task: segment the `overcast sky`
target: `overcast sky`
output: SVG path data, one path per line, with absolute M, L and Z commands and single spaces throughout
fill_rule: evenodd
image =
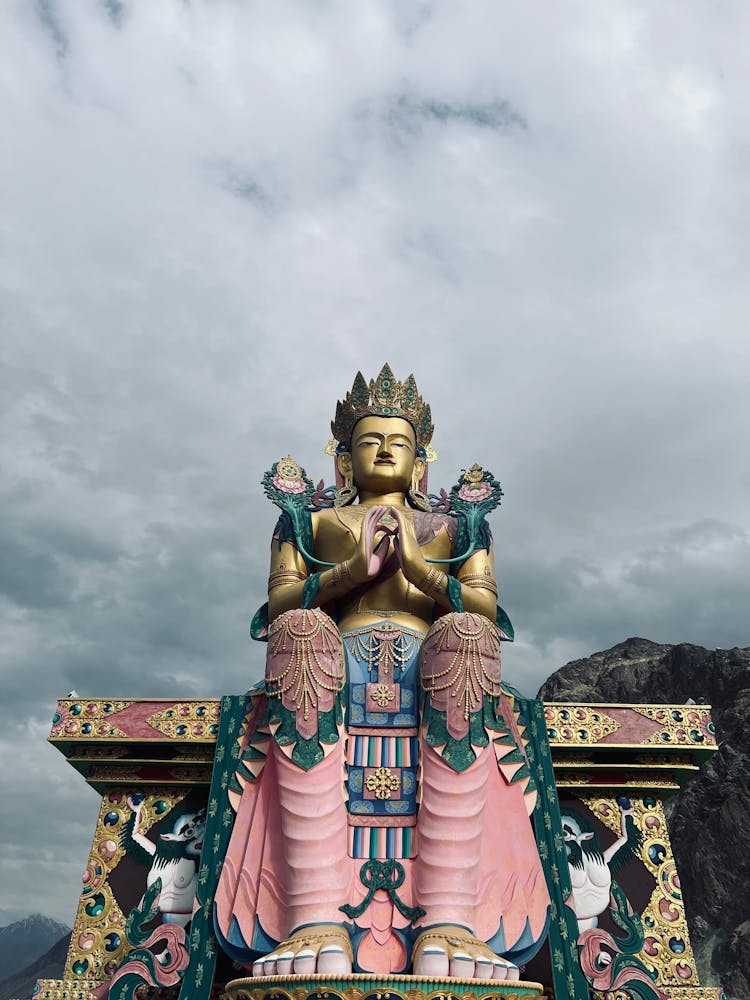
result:
M 269 536 L 276 516 L 257 485 L 265 469 L 290 450 L 316 480 L 333 474 L 324 450 L 335 405 L 360 367 L 369 379 L 387 359 L 401 379 L 413 370 L 436 424 L 430 487 L 451 486 L 461 468 L 477 460 L 500 478 L 507 496 L 493 520 L 502 600 L 519 638 L 504 648 L 506 678 L 530 694 L 561 664 L 633 636 L 722 647 L 750 644 L 748 238 L 750 8 L 741 0 L 529 2 L 121 2 L 117 0 L 8 0 L 0 5 L 0 251 L 2 374 L 0 610 L 2 662 L 0 921 L 40 910 L 71 924 L 98 806 L 97 796 L 45 741 L 58 695 L 196 697 L 243 691 L 261 675 L 263 648 L 248 639 L 248 618 L 264 598 Z

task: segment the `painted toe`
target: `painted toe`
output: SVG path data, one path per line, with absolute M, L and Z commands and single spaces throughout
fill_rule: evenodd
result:
M 444 949 L 433 947 L 427 947 L 422 950 L 414 967 L 414 975 L 434 977 L 443 977 L 449 974 L 450 963 L 447 954 Z
M 316 953 L 311 949 L 306 949 L 298 952 L 293 961 L 293 968 L 294 974 L 299 974 L 306 975 L 315 973 L 316 969 Z
M 475 964 L 474 977 L 480 979 L 490 979 L 493 975 L 493 960 L 484 956 L 477 956 L 475 959 Z
M 278 975 L 286 975 L 291 974 L 293 965 L 294 953 L 291 951 L 286 951 L 279 955 L 276 960 L 276 970 Z
M 318 955 L 317 964 L 317 972 L 326 974 L 337 975 L 342 975 L 350 973 L 352 968 L 351 963 L 344 949 L 337 945 L 329 945 L 321 949 Z
M 511 981 L 518 981 L 520 978 L 520 968 L 512 963 L 508 963 L 507 969 L 506 980 Z
M 474 958 L 466 952 L 456 951 L 450 961 L 450 970 L 449 975 L 454 978 L 473 978 L 475 965 Z
M 498 980 L 505 980 L 507 976 L 507 964 L 498 958 L 493 959 L 493 974 L 492 978 Z

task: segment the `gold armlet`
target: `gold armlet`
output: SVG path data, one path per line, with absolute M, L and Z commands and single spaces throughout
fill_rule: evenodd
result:
M 268 580 L 268 589 L 269 591 L 279 586 L 302 582 L 306 579 L 306 575 L 297 571 L 291 570 L 281 570 L 270 573 Z
M 469 575 L 463 578 L 459 578 L 460 583 L 471 588 L 481 588 L 491 591 L 496 598 L 498 595 L 498 588 L 496 583 L 491 577 L 479 574 Z

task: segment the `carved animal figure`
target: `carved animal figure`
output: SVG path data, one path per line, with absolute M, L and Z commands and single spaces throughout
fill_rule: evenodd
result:
M 161 881 L 161 891 L 157 901 L 164 923 L 174 923 L 184 927 L 191 919 L 196 887 L 197 869 L 205 831 L 205 811 L 181 813 L 167 821 L 167 830 L 162 822 L 155 845 L 141 830 L 143 799 L 135 796 L 127 799 L 132 812 L 121 834 L 121 841 L 127 852 L 136 862 L 150 867 L 145 884 L 149 889 L 158 877 Z
M 579 932 L 597 927 L 599 917 L 609 906 L 613 875 L 634 857 L 642 841 L 642 836 L 633 819 L 633 809 L 629 800 L 623 797 L 619 802 L 621 819 L 621 836 L 603 852 L 597 834 L 587 819 L 577 811 L 570 811 L 561 815 L 572 888 L 572 893 L 569 904 L 577 916 Z

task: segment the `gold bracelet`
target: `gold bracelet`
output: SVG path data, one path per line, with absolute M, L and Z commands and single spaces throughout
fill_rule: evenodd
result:
M 419 590 L 426 594 L 430 590 L 440 593 L 445 592 L 445 587 L 440 588 L 440 577 L 447 575 L 434 568 L 430 568 L 426 574 L 420 580 L 416 585 Z M 447 577 L 446 582 L 447 585 Z
M 334 587 L 339 587 L 343 584 L 345 575 L 351 582 L 351 571 L 347 560 L 337 564 L 332 567 L 332 583 Z

